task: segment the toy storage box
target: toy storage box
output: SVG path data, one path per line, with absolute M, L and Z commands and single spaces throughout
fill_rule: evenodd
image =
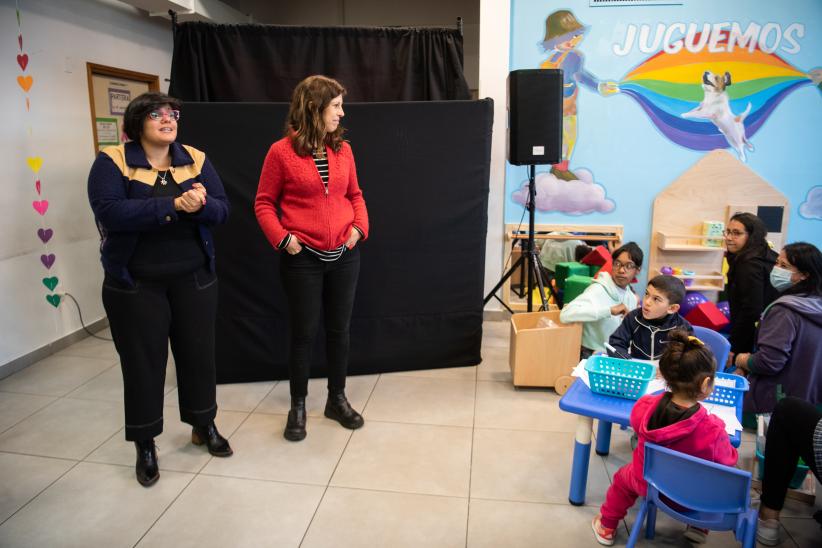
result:
M 545 387 L 554 387 L 558 377 L 567 375 L 579 361 L 582 327 L 580 323 L 564 324 L 559 320 L 560 310 L 514 314 L 511 318 L 511 327 L 509 360 L 514 386 Z M 536 327 L 542 317 L 546 317 L 555 323 L 557 327 Z

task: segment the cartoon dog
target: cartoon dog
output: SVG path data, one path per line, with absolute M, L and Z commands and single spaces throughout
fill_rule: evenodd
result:
M 702 80 L 702 87 L 704 91 L 704 97 L 702 101 L 697 107 L 690 111 L 682 114 L 682 118 L 693 118 L 711 120 L 725 137 L 730 146 L 736 150 L 741 160 L 746 161 L 745 149 L 753 151 L 753 145 L 746 139 L 744 121 L 751 109 L 750 102 L 744 112 L 738 115 L 734 115 L 730 107 L 729 100 L 726 90 L 732 83 L 730 72 L 725 72 L 724 77 L 705 70 Z

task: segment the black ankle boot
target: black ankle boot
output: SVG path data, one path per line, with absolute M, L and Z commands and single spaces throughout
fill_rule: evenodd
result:
M 135 469 L 138 482 L 145 487 L 153 485 L 159 478 L 159 474 L 158 461 L 156 453 L 156 449 L 153 437 L 152 439 L 134 442 L 137 452 L 136 469 Z
M 219 457 L 226 457 L 230 456 L 234 453 L 227 440 L 219 434 L 213 421 L 205 426 L 197 426 L 193 427 L 191 439 L 194 445 L 201 445 L 206 444 L 210 454 Z
M 343 391 L 337 392 L 329 392 L 324 414 L 328 418 L 338 421 L 344 427 L 350 429 L 357 429 L 363 426 L 364 422 L 363 417 L 352 408 L 347 399 Z
M 284 437 L 290 441 L 302 441 L 306 436 L 306 420 L 305 397 L 291 397 L 291 408 L 288 414 L 287 423 L 284 432 Z

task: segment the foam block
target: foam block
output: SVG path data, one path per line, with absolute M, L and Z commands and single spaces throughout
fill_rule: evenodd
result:
M 559 288 L 564 289 L 565 280 L 569 277 L 575 275 L 582 275 L 586 276 L 590 273 L 589 266 L 576 262 L 565 262 L 556 264 L 555 271 L 555 278 Z
M 612 261 L 612 258 L 610 253 L 605 247 L 600 245 L 595 248 L 584 257 L 580 262 L 583 264 L 600 266 L 600 267 Z
M 728 319 L 713 302 L 703 302 L 696 306 L 684 317 L 693 325 L 699 326 L 718 331 L 724 327 L 729 323 Z
M 578 296 L 583 293 L 586 288 L 593 282 L 593 278 L 586 275 L 571 275 L 565 281 L 565 285 L 563 295 L 563 303 L 566 304 L 570 302 Z

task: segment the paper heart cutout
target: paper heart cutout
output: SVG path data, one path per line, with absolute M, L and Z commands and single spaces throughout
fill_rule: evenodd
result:
M 26 161 L 29 167 L 36 175 L 42 167 L 43 161 L 42 157 L 36 156 L 34 157 L 27 157 Z
M 21 34 L 18 34 L 18 41 L 21 52 L 22 51 L 23 45 L 23 38 Z
M 35 183 L 35 188 L 38 195 L 42 194 L 41 193 L 41 182 L 38 178 Z
M 22 70 L 25 71 L 28 63 L 29 59 L 27 54 L 23 53 L 24 54 L 18 54 L 17 57 L 17 61 Z
M 54 254 L 42 254 L 40 258 L 40 259 L 44 266 L 48 269 L 50 269 L 55 262 L 56 258 Z
M 62 296 L 54 294 L 56 295 L 48 295 L 47 294 L 46 299 L 50 304 L 56 308 L 59 307 L 60 301 L 61 301 L 61 297 Z
M 51 291 L 54 291 L 55 287 L 58 285 L 59 281 L 60 280 L 56 277 L 48 277 L 42 279 L 42 283 Z
M 46 200 L 42 200 L 40 201 L 32 201 L 32 205 L 37 212 L 43 217 L 48 209 L 50 203 Z
M 17 81 L 19 85 L 25 92 L 29 91 L 33 84 L 33 76 L 18 76 Z
M 47 243 L 51 239 L 53 235 L 53 230 L 49 228 L 45 229 L 40 228 L 37 232 L 39 237 L 43 243 Z

